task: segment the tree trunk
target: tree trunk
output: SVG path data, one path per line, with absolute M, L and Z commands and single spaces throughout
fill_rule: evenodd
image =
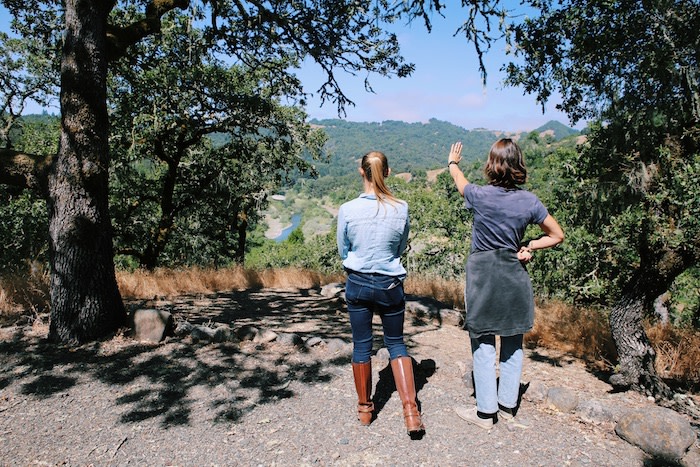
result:
M 611 385 L 619 387 L 628 387 L 659 399 L 672 400 L 673 392 L 658 375 L 655 368 L 656 354 L 643 328 L 643 319 L 656 297 L 667 290 L 679 272 L 675 268 L 669 269 L 662 267 L 659 262 L 650 263 L 642 261 L 647 267 L 640 266 L 625 286 L 620 300 L 614 305 L 609 318 L 612 335 L 619 356 L 619 371 L 610 378 Z M 665 258 L 674 255 L 670 252 Z
M 635 390 L 661 398 L 668 398 L 672 396 L 670 389 L 658 376 L 655 367 L 656 354 L 643 328 L 642 321 L 643 315 L 643 307 L 639 297 L 625 296 L 615 304 L 610 315 L 610 322 L 612 334 L 619 357 L 619 371 L 610 378 L 611 385 L 619 387 L 631 387 Z
M 236 228 L 238 233 L 237 242 L 234 258 L 236 264 L 243 265 L 245 261 L 245 250 L 248 224 L 246 210 L 242 210 L 237 216 L 237 221 Z
M 174 200 L 175 188 L 177 184 L 178 170 L 181 158 L 180 155 L 181 151 L 178 151 L 178 155 L 174 157 L 169 157 L 166 155 L 162 145 L 157 140 L 156 145 L 156 153 L 161 155 L 158 157 L 167 164 L 168 168 L 166 172 L 160 197 L 160 209 L 161 215 L 158 221 L 158 226 L 154 231 L 142 256 L 140 267 L 149 271 L 153 271 L 157 267 L 159 258 L 166 246 L 174 225 L 175 211 L 175 204 Z
M 61 136 L 58 153 L 49 176 L 48 196 L 51 274 L 51 319 L 49 337 L 55 341 L 68 344 L 78 344 L 107 335 L 126 323 L 126 314 L 117 285 L 113 260 L 112 228 L 108 210 L 108 118 L 106 104 L 107 48 L 105 27 L 113 1 L 67 0 L 65 4 L 66 29 L 61 68 Z

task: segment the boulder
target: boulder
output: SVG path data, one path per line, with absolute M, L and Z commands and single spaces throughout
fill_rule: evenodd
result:
M 153 309 L 137 309 L 132 314 L 131 318 L 134 337 L 137 341 L 159 342 L 169 335 L 173 335 L 174 329 L 174 322 L 172 314 L 166 311 Z
M 596 423 L 615 422 L 622 416 L 623 410 L 617 403 L 611 403 L 598 400 L 586 400 L 580 402 L 576 408 L 576 412 L 583 421 Z
M 179 321 L 175 327 L 174 334 L 179 337 L 185 337 L 190 335 L 194 326 L 187 321 Z
M 335 282 L 324 285 L 321 289 L 320 294 L 325 297 L 330 298 L 337 297 L 340 293 L 344 291 L 344 287 L 342 283 Z
M 696 439 L 695 434 L 687 419 L 673 410 L 661 407 L 653 407 L 641 409 L 631 410 L 624 414 L 618 422 L 614 431 L 623 439 L 630 443 L 635 445 L 654 458 L 675 462 L 683 458 Z
M 572 412 L 577 408 L 579 401 L 577 393 L 567 388 L 556 387 L 550 389 L 547 393 L 547 398 L 546 400 L 548 405 L 555 408 L 560 411 L 565 413 Z
M 258 343 L 263 343 L 261 344 L 269 343 L 278 339 L 278 334 L 271 330 L 267 329 L 259 329 L 257 333 L 253 338 L 253 342 Z
M 328 352 L 339 356 L 352 355 L 352 343 L 345 342 L 343 339 L 337 338 L 328 339 L 326 343 Z
M 523 399 L 527 400 L 534 403 L 540 403 L 546 400 L 548 395 L 549 389 L 544 383 L 537 381 L 532 381 L 527 384 L 527 389 L 523 395 Z
M 459 311 L 452 309 L 445 304 L 431 297 L 421 297 L 406 295 L 406 311 L 413 314 L 419 318 L 424 317 L 435 321 L 441 325 L 461 325 L 463 320 L 462 315 Z
M 303 339 L 297 334 L 293 333 L 282 333 L 277 336 L 276 342 L 283 345 L 287 345 L 296 347 L 300 348 L 305 347 L 305 343 Z
M 228 326 L 223 324 L 219 326 L 214 330 L 213 342 L 221 343 L 226 342 L 232 342 L 236 340 L 235 332 Z
M 194 342 L 204 341 L 211 342 L 215 340 L 216 330 L 206 326 L 194 326 L 191 331 L 191 337 Z
M 259 335 L 259 330 L 253 326 L 249 325 L 243 325 L 236 330 L 236 334 L 237 338 L 241 341 L 252 341 Z
M 323 339 L 317 336 L 313 336 L 313 337 L 308 338 L 305 343 L 307 347 L 311 348 L 321 344 L 324 343 Z

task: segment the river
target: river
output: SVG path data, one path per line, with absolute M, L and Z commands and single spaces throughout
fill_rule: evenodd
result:
M 297 228 L 300 223 L 302 217 L 301 214 L 293 214 L 291 218 L 292 224 L 288 227 L 283 230 L 279 236 L 275 238 L 275 242 L 280 242 L 288 238 L 292 231 Z

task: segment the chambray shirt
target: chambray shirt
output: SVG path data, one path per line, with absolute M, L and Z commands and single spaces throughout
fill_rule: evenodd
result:
M 345 268 L 356 272 L 367 273 L 376 273 L 403 278 L 407 275 L 400 261 L 400 256 L 406 248 L 409 230 L 408 206 L 405 202 L 393 203 L 379 203 L 374 194 L 363 193 L 357 198 L 343 204 L 338 212 L 337 240 L 338 250 Z

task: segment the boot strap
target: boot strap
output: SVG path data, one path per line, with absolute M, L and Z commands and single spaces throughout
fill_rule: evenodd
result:
M 373 402 L 372 404 L 371 402 L 367 404 L 358 404 L 358 412 L 365 413 L 369 413 L 373 412 L 374 408 Z

